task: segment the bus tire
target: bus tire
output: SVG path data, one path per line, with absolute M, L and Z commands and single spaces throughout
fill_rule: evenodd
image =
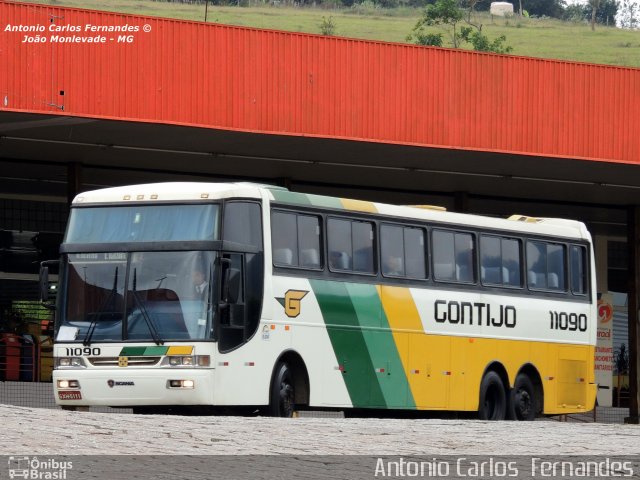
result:
M 295 406 L 294 402 L 295 396 L 293 372 L 287 363 L 281 361 L 276 367 L 271 386 L 270 396 L 269 415 L 276 417 L 292 417 L 295 410 Z
M 482 380 L 480 387 L 479 407 L 478 416 L 480 420 L 504 420 L 507 412 L 507 397 L 504 385 L 499 375 L 495 371 L 490 371 L 485 374 Z
M 521 373 L 516 376 L 513 388 L 510 393 L 509 406 L 509 412 L 508 410 L 509 419 L 521 421 L 531 421 L 535 419 L 537 410 L 536 391 L 533 383 L 527 374 Z

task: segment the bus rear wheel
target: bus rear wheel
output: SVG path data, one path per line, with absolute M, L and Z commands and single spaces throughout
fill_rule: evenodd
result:
M 505 388 L 501 378 L 495 371 L 490 371 L 485 374 L 482 380 L 480 387 L 479 409 L 478 414 L 479 419 L 484 420 L 505 420 L 507 409 L 507 401 Z
M 530 421 L 535 419 L 537 410 L 535 388 L 531 380 L 528 375 L 522 373 L 517 376 L 510 394 L 509 405 L 509 418 L 514 420 L 525 421 Z
M 269 415 L 276 417 L 292 417 L 295 410 L 295 394 L 293 372 L 287 363 L 282 362 L 277 365 L 272 382 L 270 396 Z

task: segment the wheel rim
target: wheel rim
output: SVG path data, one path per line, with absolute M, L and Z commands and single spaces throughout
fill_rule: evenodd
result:
M 527 390 L 523 389 L 519 389 L 516 394 L 515 403 L 517 407 L 516 414 L 519 419 L 529 418 L 533 407 L 532 402 L 532 398 L 530 394 Z
M 285 377 L 282 380 L 280 384 L 280 390 L 279 394 L 280 400 L 280 412 L 282 416 L 288 417 L 292 416 L 294 408 L 294 391 L 293 387 L 290 383 L 289 379 Z
M 495 419 L 497 412 L 499 399 L 498 398 L 498 391 L 496 385 L 491 385 L 488 389 L 486 393 L 484 405 L 486 415 L 488 419 Z

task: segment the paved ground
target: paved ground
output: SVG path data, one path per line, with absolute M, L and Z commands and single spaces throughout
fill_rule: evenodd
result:
M 372 455 L 444 455 L 448 454 L 507 455 L 525 454 L 530 455 L 640 455 L 640 427 L 629 425 L 562 423 L 554 421 L 519 422 L 488 422 L 460 420 L 301 418 L 294 419 L 182 416 L 166 416 L 62 411 L 0 405 L 2 436 L 0 455 L 101 455 L 134 454 L 139 455 L 162 454 L 219 455 L 257 454 L 338 455 L 349 454 Z

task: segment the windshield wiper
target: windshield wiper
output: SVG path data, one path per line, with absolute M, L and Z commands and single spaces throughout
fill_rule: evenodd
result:
M 90 323 L 88 330 L 83 341 L 83 346 L 89 346 L 94 332 L 98 322 L 101 316 L 105 311 L 108 306 L 114 299 L 117 293 L 118 275 L 118 267 L 116 267 L 114 277 L 114 283 L 112 288 L 109 294 L 98 310 L 94 313 L 94 317 Z
M 133 289 L 131 292 L 133 296 L 134 300 L 138 305 L 140 311 L 148 327 L 152 337 L 156 345 L 163 345 L 164 343 L 153 324 L 153 322 L 149 316 L 147 311 L 139 297 L 136 290 L 137 280 L 136 270 L 134 267 L 133 285 Z

